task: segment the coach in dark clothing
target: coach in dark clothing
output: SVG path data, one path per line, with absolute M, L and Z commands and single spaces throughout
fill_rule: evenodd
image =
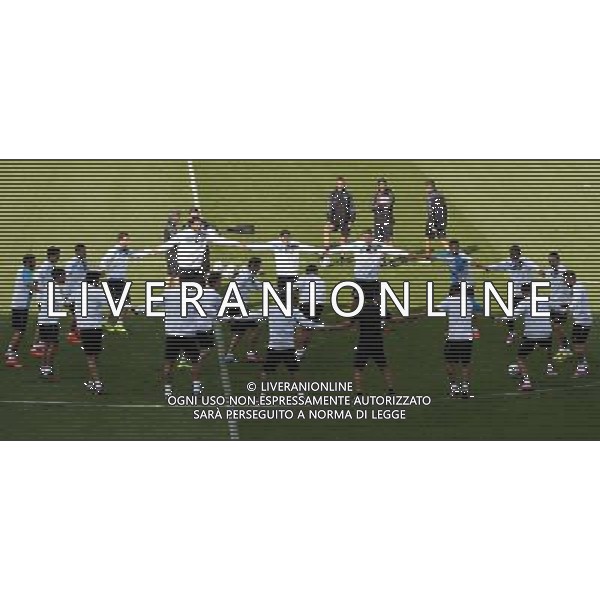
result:
M 344 244 L 348 241 L 351 225 L 355 221 L 356 215 L 354 203 L 352 195 L 348 189 L 344 178 L 339 177 L 336 182 L 336 186 L 330 195 L 328 211 L 327 213 L 328 233 L 340 233 Z
M 391 241 L 393 237 L 394 221 L 394 209 L 395 199 L 393 191 L 388 185 L 386 179 L 380 178 L 377 182 L 377 190 L 373 199 L 372 208 L 374 216 L 374 227 L 375 239 L 382 242 L 386 242 Z

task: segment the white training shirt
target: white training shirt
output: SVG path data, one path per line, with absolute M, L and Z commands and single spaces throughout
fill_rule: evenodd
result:
M 573 323 L 579 325 L 590 327 L 593 321 L 592 316 L 588 293 L 583 283 L 578 282 L 569 290 L 572 294 L 570 302 L 570 310 L 572 314 Z
M 307 275 L 299 278 L 296 282 L 296 286 L 299 291 L 299 302 L 303 304 L 309 304 L 310 300 L 310 282 L 315 282 L 315 304 L 319 304 L 324 305 L 326 301 L 326 285 L 323 279 L 316 275 Z
M 44 289 L 40 289 L 39 300 L 38 325 L 44 325 L 57 324 L 61 321 L 59 317 L 49 317 L 49 295 L 47 287 Z M 54 285 L 54 302 L 53 306 L 55 311 L 60 311 L 64 310 L 66 286 L 62 285 Z
M 11 304 L 11 308 L 22 309 L 28 309 L 30 305 L 32 293 L 31 292 L 31 286 L 35 279 L 34 271 L 22 266 L 17 272 L 15 279 Z
M 52 278 L 53 269 L 58 266 L 57 263 L 53 263 L 47 260 L 39 267 L 35 269 L 35 280 L 38 285 L 38 290 L 43 290 L 47 284 Z
M 209 244 L 226 245 L 240 245 L 240 242 L 236 240 L 230 240 L 218 234 L 214 228 L 207 227 L 196 231 L 190 227 L 179 232 L 159 248 L 163 250 L 176 247 L 177 257 L 177 264 L 180 269 L 189 270 L 199 270 L 203 268 L 206 250 Z
M 80 289 L 81 283 L 86 280 L 87 268 L 87 261 L 76 256 L 67 263 L 65 268 L 66 272 L 66 287 L 65 296 L 70 299 L 75 297 Z
M 524 323 L 524 337 L 528 339 L 539 340 L 544 340 L 552 337 L 552 322 L 550 317 L 533 317 L 531 314 L 531 298 L 529 297 L 522 300 L 514 310 L 514 318 L 523 317 Z M 537 302 L 537 311 L 550 311 L 550 303 L 542 302 Z
M 474 310 L 472 298 L 467 298 L 465 316 L 461 317 L 461 300 L 460 296 L 448 296 L 437 308 L 437 310 L 446 312 L 448 320 L 447 340 L 466 341 L 473 340 L 473 327 L 472 322 Z
M 102 328 L 103 324 L 103 312 L 108 309 L 108 302 L 102 288 L 91 285 L 87 285 L 88 300 L 87 302 L 88 314 L 87 318 L 82 316 L 82 299 L 81 290 L 73 299 L 75 306 L 75 312 L 78 328 Z
M 149 254 L 149 251 L 134 251 L 117 244 L 107 251 L 100 263 L 100 269 L 105 272 L 105 279 L 110 280 L 126 280 L 128 267 L 131 260 L 139 259 Z
M 530 283 L 538 278 L 539 268 L 533 261 L 523 257 L 520 260 L 519 266 L 515 266 L 515 262 L 511 259 L 506 260 L 489 266 L 488 269 L 492 271 L 506 272 L 510 279 L 514 285 L 514 295 L 522 295 L 521 286 L 525 283 Z
M 254 250 L 268 250 L 274 252 L 275 266 L 277 276 L 297 276 L 300 268 L 300 252 L 307 252 L 316 251 L 316 247 L 290 240 L 286 243 L 280 240 L 273 240 L 264 244 L 254 244 L 248 245 L 248 248 Z
M 571 296 L 571 292 L 564 280 L 564 274 L 568 269 L 561 264 L 555 269 L 550 268 L 544 271 L 544 278 L 549 281 L 551 286 L 550 301 L 552 307 L 559 307 L 568 304 Z
M 165 333 L 170 336 L 194 336 L 200 329 L 200 316 L 192 304 L 186 304 L 186 317 L 181 316 L 181 288 L 178 286 L 165 289 L 164 294 L 165 301 L 164 302 L 165 315 L 164 319 L 165 327 Z M 201 304 L 203 304 L 203 299 L 200 300 Z
M 273 306 L 269 308 L 268 316 L 269 338 L 268 347 L 276 350 L 295 349 L 295 331 L 298 326 L 305 325 L 312 327 L 314 323 L 304 318 L 298 310 L 294 310 L 291 317 L 284 316 L 277 306 Z

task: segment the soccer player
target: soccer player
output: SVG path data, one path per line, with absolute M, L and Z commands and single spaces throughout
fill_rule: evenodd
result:
M 513 307 L 516 307 L 524 298 L 522 293 L 523 285 L 527 283 L 531 283 L 535 278 L 540 269 L 535 263 L 522 255 L 522 251 L 520 245 L 512 245 L 509 249 L 509 257 L 507 260 L 487 266 L 475 262 L 475 266 L 482 268 L 487 272 L 495 271 L 502 272 L 506 272 L 514 285 L 513 292 L 514 296 L 513 301 Z M 516 338 L 515 325 L 515 318 L 507 318 L 505 320 L 508 330 L 506 341 L 509 345 L 515 342 Z
M 86 275 L 87 295 L 87 316 L 83 317 L 83 300 L 80 292 L 75 300 L 75 311 L 81 342 L 81 346 L 84 352 L 89 372 L 89 380 L 83 384 L 89 391 L 95 394 L 103 394 L 105 390 L 98 371 L 98 361 L 103 348 L 103 312 L 107 306 L 107 299 L 100 285 L 101 272 L 89 270 Z
M 223 358 L 224 362 L 232 363 L 236 361 L 235 355 L 235 351 L 242 339 L 248 334 L 248 339 L 249 349 L 246 354 L 248 362 L 256 362 L 259 358 L 256 346 L 259 330 L 259 323 L 258 319 L 251 318 L 245 319 L 240 318 L 242 314 L 240 309 L 230 308 L 228 312 L 228 316 L 233 318 L 230 327 L 232 336 L 230 344 L 227 352 Z M 247 268 L 240 270 L 235 277 L 235 281 L 245 305 L 248 306 L 249 298 L 251 294 L 262 290 L 262 284 L 258 277 L 262 268 L 262 260 L 257 257 L 252 257 L 247 264 Z
M 48 282 L 52 280 L 52 275 L 53 269 L 59 264 L 61 252 L 60 248 L 52 246 L 47 249 L 46 254 L 47 259 L 42 264 L 35 272 L 35 287 L 36 295 L 43 292 L 46 288 Z M 44 345 L 39 338 L 39 331 L 36 330 L 36 335 L 34 343 L 30 351 L 31 356 L 38 358 L 42 358 L 44 350 Z
M 163 231 L 163 241 L 166 242 L 170 240 L 176 236 L 179 230 L 180 211 L 173 211 L 169 216 L 167 223 Z M 177 253 L 176 246 L 169 248 L 166 253 L 167 276 L 173 281 L 177 276 Z
M 36 264 L 36 260 L 35 256 L 31 254 L 26 254 L 22 260 L 22 267 L 18 269 L 15 281 L 11 305 L 11 323 L 13 331 L 6 354 L 6 366 L 13 368 L 21 368 L 22 364 L 20 362 L 18 353 L 23 336 L 27 326 L 29 310 L 34 289 L 34 275 Z
M 317 252 L 319 249 L 313 246 L 295 241 L 291 239 L 291 234 L 289 230 L 282 230 L 279 235 L 279 238 L 266 243 L 254 244 L 248 244 L 247 247 L 252 250 L 271 250 L 274 254 L 278 288 L 285 287 L 286 283 L 294 283 L 298 277 L 300 265 L 300 252 Z
M 327 251 L 331 246 L 331 236 L 333 233 L 340 234 L 342 239 L 342 243 L 347 243 L 350 233 L 351 227 L 356 218 L 356 213 L 353 198 L 351 193 L 347 188 L 345 179 L 342 177 L 338 177 L 335 188 L 331 193 L 329 199 L 329 205 L 327 213 L 327 223 L 325 227 L 324 240 L 324 244 Z
M 80 243 L 74 246 L 74 256 L 67 264 L 65 268 L 66 274 L 66 282 L 65 299 L 69 305 L 73 316 L 71 324 L 71 328 L 67 338 L 68 342 L 72 344 L 79 344 L 80 340 L 77 328 L 77 323 L 74 311 L 74 300 L 80 292 L 81 283 L 85 281 L 88 267 L 87 260 L 87 250 L 85 245 Z
M 268 322 L 269 336 L 267 352 L 260 378 L 265 379 L 276 371 L 280 363 L 285 366 L 292 379 L 296 379 L 299 367 L 299 363 L 296 353 L 295 341 L 296 331 L 299 327 L 315 327 L 315 323 L 307 319 L 296 309 L 292 313 L 292 317 L 286 317 L 277 306 L 270 306 L 268 313 Z M 281 298 L 285 297 L 285 286 L 278 289 Z
M 565 272 L 564 277 L 566 285 L 570 294 L 569 307 L 572 317 L 573 326 L 572 331 L 572 344 L 577 360 L 577 366 L 574 376 L 579 377 L 588 376 L 589 370 L 587 359 L 587 343 L 592 324 L 592 315 L 589 300 L 589 295 L 586 288 L 583 283 L 579 282 L 575 272 L 569 270 Z
M 305 319 L 313 321 L 321 321 L 326 299 L 326 285 L 324 281 L 318 274 L 318 266 L 309 264 L 306 268 L 306 275 L 299 278 L 296 283 L 296 287 L 298 290 L 299 310 Z M 312 338 L 310 329 L 302 328 L 299 333 L 299 348 L 297 351 L 297 357 L 301 359 L 304 355 Z M 310 316 L 310 291 L 311 283 L 314 283 L 315 291 L 315 305 L 314 316 Z
M 391 241 L 393 237 L 394 225 L 394 211 L 395 197 L 393 191 L 384 178 L 377 179 L 377 189 L 372 202 L 372 209 L 374 217 L 374 229 L 375 237 L 378 241 L 385 242 Z
M 107 281 L 108 286 L 115 302 L 118 303 L 125 289 L 127 277 L 127 271 L 131 260 L 137 260 L 151 253 L 147 250 L 139 251 L 130 250 L 130 235 L 126 232 L 120 232 L 117 236 L 117 244 L 107 251 L 100 263 L 100 268 Z M 108 321 L 105 327 L 106 330 L 118 333 L 128 333 L 123 323 L 123 317 L 116 318 L 111 316 Z M 131 307 L 131 300 L 129 294 L 125 302 L 127 307 Z
M 364 291 L 366 296 L 372 297 L 379 292 L 379 285 L 380 271 L 387 256 L 408 256 L 408 253 L 402 250 L 393 248 L 389 245 L 380 242 L 375 239 L 373 230 L 368 229 L 363 232 L 362 239 L 347 244 L 341 245 L 331 251 L 334 252 L 348 252 L 352 254 L 354 258 L 354 281 L 359 284 Z
M 566 284 L 564 276 L 567 269 L 561 262 L 560 256 L 558 252 L 550 252 L 548 256 L 549 269 L 544 270 L 540 273 L 544 278 L 550 282 L 551 288 L 550 300 L 551 308 L 551 317 L 553 325 L 553 334 L 558 343 L 558 349 L 555 359 L 560 360 L 567 357 L 571 352 L 565 330 L 565 324 L 567 320 L 568 306 L 570 295 L 570 291 Z
M 179 278 L 183 281 L 199 281 L 202 285 L 209 270 L 210 262 L 208 258 L 209 247 L 213 244 L 222 245 L 233 245 L 242 248 L 248 247 L 235 240 L 230 240 L 218 234 L 216 230 L 194 213 L 189 222 L 189 227 L 183 228 L 173 237 L 157 248 L 156 252 L 163 252 L 175 247 Z
M 531 283 L 527 282 L 522 285 L 523 299 L 514 310 L 515 318 L 522 317 L 524 322 L 524 334 L 519 346 L 517 354 L 517 360 L 520 374 L 522 378 L 519 385 L 521 391 L 531 391 L 533 387 L 528 372 L 526 359 L 537 347 L 546 350 L 547 361 L 546 376 L 557 376 L 552 360 L 552 322 L 550 317 L 536 316 L 532 315 Z M 537 311 L 550 312 L 550 302 L 537 302 Z
M 472 297 L 467 297 L 465 308 L 465 317 L 461 316 L 461 282 L 452 282 L 449 295 L 437 308 L 437 310 L 446 312 L 448 319 L 448 327 L 444 349 L 444 353 L 451 397 L 461 396 L 466 399 L 470 397 L 470 384 L 472 373 L 471 367 L 472 351 L 474 335 L 473 321 L 474 315 L 474 305 Z
M 38 327 L 40 340 L 44 347 L 40 370 L 40 375 L 48 381 L 57 381 L 53 368 L 55 356 L 59 346 L 60 318 L 49 314 L 50 298 L 49 290 L 47 288 L 40 290 L 40 306 L 38 316 Z M 66 302 L 64 286 L 66 282 L 66 273 L 65 269 L 58 267 L 54 267 L 52 274 L 52 280 L 55 284 L 53 305 L 55 310 L 62 310 Z
M 443 194 L 438 191 L 434 180 L 427 181 L 427 218 L 425 230 L 427 255 L 431 253 L 432 245 L 432 240 L 445 240 L 447 231 L 447 206 Z

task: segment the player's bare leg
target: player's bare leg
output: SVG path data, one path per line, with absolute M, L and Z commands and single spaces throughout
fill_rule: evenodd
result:
M 458 395 L 460 391 L 460 388 L 457 381 L 457 368 L 456 363 L 446 362 L 446 369 L 450 391 L 451 398 Z
M 6 366 L 13 367 L 21 367 L 18 354 L 20 346 L 24 333 L 24 332 L 19 330 L 15 330 L 12 335 L 6 352 Z
M 54 362 L 54 358 L 58 348 L 57 344 L 51 343 L 45 343 L 44 351 L 42 359 L 42 363 L 40 369 L 41 375 L 49 380 L 54 380 L 54 374 L 53 370 Z
M 103 393 L 104 388 L 100 378 L 97 363 L 97 356 L 93 355 L 87 355 L 86 358 L 90 379 L 85 385 L 88 390 L 94 393 L 99 394 Z
M 387 365 L 382 369 L 384 377 L 384 378 L 388 392 L 388 393 L 393 394 L 394 390 L 393 379 L 392 371 L 388 365 Z
M 576 372 L 575 370 L 574 376 L 579 377 L 588 376 L 588 365 L 586 356 L 587 352 L 587 344 L 579 344 L 573 344 L 573 349 L 577 362 Z
M 518 357 L 517 362 L 519 369 L 520 374 L 522 378 L 519 388 L 524 391 L 528 391 L 532 389 L 532 385 L 530 380 L 526 361 L 524 358 Z
M 355 395 L 362 395 L 362 381 L 363 369 L 359 368 L 355 368 L 353 376 L 353 384 L 354 382 L 353 388 Z
M 461 390 L 463 398 L 468 398 L 470 395 L 470 385 L 472 374 L 472 367 L 471 363 L 467 363 L 462 365 L 462 379 Z

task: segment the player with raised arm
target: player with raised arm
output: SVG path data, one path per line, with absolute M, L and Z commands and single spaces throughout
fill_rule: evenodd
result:
M 100 268 L 107 281 L 108 286 L 115 302 L 118 303 L 125 289 L 129 264 L 133 260 L 138 260 L 150 254 L 149 250 L 136 251 L 132 250 L 129 246 L 131 238 L 128 232 L 120 232 L 117 236 L 117 244 L 108 250 L 100 262 Z M 128 333 L 123 322 L 123 315 L 119 317 L 110 317 L 107 322 L 105 328 L 108 331 L 119 333 Z M 128 294 L 126 301 L 126 307 L 131 308 L 131 299 Z
M 80 292 L 81 283 L 85 282 L 88 268 L 87 257 L 87 249 L 85 245 L 80 243 L 75 245 L 74 250 L 74 256 L 65 266 L 66 278 L 65 299 L 72 314 L 71 328 L 67 338 L 68 342 L 75 345 L 80 344 L 80 339 L 77 327 L 77 323 L 74 310 L 74 300 Z
M 248 362 L 257 362 L 259 358 L 258 352 L 256 346 L 259 330 L 259 321 L 255 318 L 241 319 L 242 313 L 240 308 L 229 308 L 227 315 L 232 318 L 230 330 L 232 335 L 229 347 L 223 359 L 224 362 L 232 363 L 236 361 L 235 355 L 235 351 L 243 338 L 247 335 L 248 339 L 249 349 L 246 354 Z M 236 275 L 234 279 L 245 305 L 248 306 L 249 300 L 251 294 L 262 290 L 262 283 L 258 278 L 262 268 L 262 260 L 257 257 L 252 257 L 247 264 L 247 268 L 241 269 Z
M 515 318 L 522 318 L 524 322 L 524 334 L 519 346 L 517 354 L 517 361 L 521 380 L 518 388 L 523 391 L 529 391 L 533 389 L 527 366 L 527 358 L 537 347 L 545 350 L 547 359 L 546 376 L 554 376 L 558 374 L 553 365 L 552 352 L 552 322 L 550 316 L 533 316 L 533 311 L 531 295 L 532 287 L 531 283 L 527 282 L 522 285 L 523 300 L 514 309 Z M 551 307 L 549 302 L 539 301 L 536 310 L 550 313 Z
M 409 255 L 406 251 L 394 248 L 388 244 L 384 244 L 376 240 L 372 229 L 368 229 L 364 231 L 361 239 L 334 248 L 331 252 L 347 252 L 353 255 L 354 259 L 354 281 L 359 284 L 364 291 L 366 296 L 372 297 L 379 292 L 380 271 L 387 256 L 399 256 L 408 257 Z
M 54 359 L 59 345 L 60 323 L 60 318 L 49 314 L 50 301 L 51 299 L 47 285 L 45 289 L 41 289 L 39 294 L 40 302 L 38 317 L 38 325 L 40 341 L 44 346 L 40 369 L 40 376 L 48 381 L 56 381 L 57 379 L 54 370 Z M 53 306 L 55 311 L 62 311 L 66 303 L 65 289 L 66 279 L 66 273 L 65 269 L 58 267 L 54 267 L 52 274 L 52 280 L 55 284 Z
M 513 301 L 513 306 L 516 307 L 524 298 L 522 291 L 524 284 L 533 282 L 540 270 L 538 266 L 532 261 L 522 255 L 522 251 L 520 245 L 512 245 L 509 249 L 509 259 L 490 265 L 483 265 L 479 263 L 474 263 L 477 267 L 482 268 L 487 272 L 506 272 L 514 285 L 513 292 L 514 296 Z M 515 322 L 515 318 L 506 318 L 505 320 L 508 330 L 506 341 L 507 344 L 512 344 L 516 341 Z
M 474 305 L 472 297 L 467 297 L 465 308 L 465 316 L 461 316 L 461 281 L 452 282 L 449 295 L 443 302 L 438 305 L 437 310 L 446 312 L 448 320 L 448 327 L 444 349 L 444 354 L 451 398 L 460 396 L 465 399 L 470 397 L 470 385 L 472 374 L 472 352 L 474 336 L 473 320 L 474 316 Z
M 352 225 L 356 218 L 356 212 L 353 198 L 351 193 L 347 188 L 345 179 L 339 176 L 336 182 L 336 186 L 330 194 L 324 236 L 325 253 L 324 260 L 329 261 L 329 257 L 327 253 L 332 244 L 331 240 L 332 234 L 337 234 L 341 235 L 342 243 L 348 243 Z
M 27 327 L 28 317 L 35 285 L 35 275 L 36 259 L 34 255 L 30 254 L 26 254 L 22 260 L 22 265 L 17 272 L 11 304 L 11 324 L 13 332 L 6 353 L 6 366 L 12 368 L 21 368 L 22 365 L 19 359 L 19 350 L 22 339 Z
M 569 303 L 569 310 L 572 316 L 572 334 L 571 339 L 574 352 L 577 359 L 577 365 L 574 376 L 579 377 L 583 377 L 589 375 L 589 368 L 587 358 L 587 344 L 593 321 L 588 292 L 584 284 L 578 280 L 575 271 L 565 271 L 564 278 L 570 296 Z
M 157 248 L 154 252 L 160 252 L 176 248 L 176 257 L 180 281 L 197 281 L 203 284 L 210 267 L 208 256 L 210 245 L 230 245 L 244 248 L 248 247 L 236 240 L 230 240 L 218 234 L 216 230 L 196 214 L 190 217 L 189 227 L 182 229 L 174 236 Z
M 314 246 L 296 241 L 291 239 L 291 234 L 289 230 L 282 230 L 279 235 L 279 238 L 266 243 L 250 244 L 246 245 L 248 249 L 262 251 L 270 251 L 274 254 L 278 288 L 283 287 L 289 282 L 293 284 L 298 277 L 300 266 L 300 254 L 304 252 L 319 252 L 320 249 Z

